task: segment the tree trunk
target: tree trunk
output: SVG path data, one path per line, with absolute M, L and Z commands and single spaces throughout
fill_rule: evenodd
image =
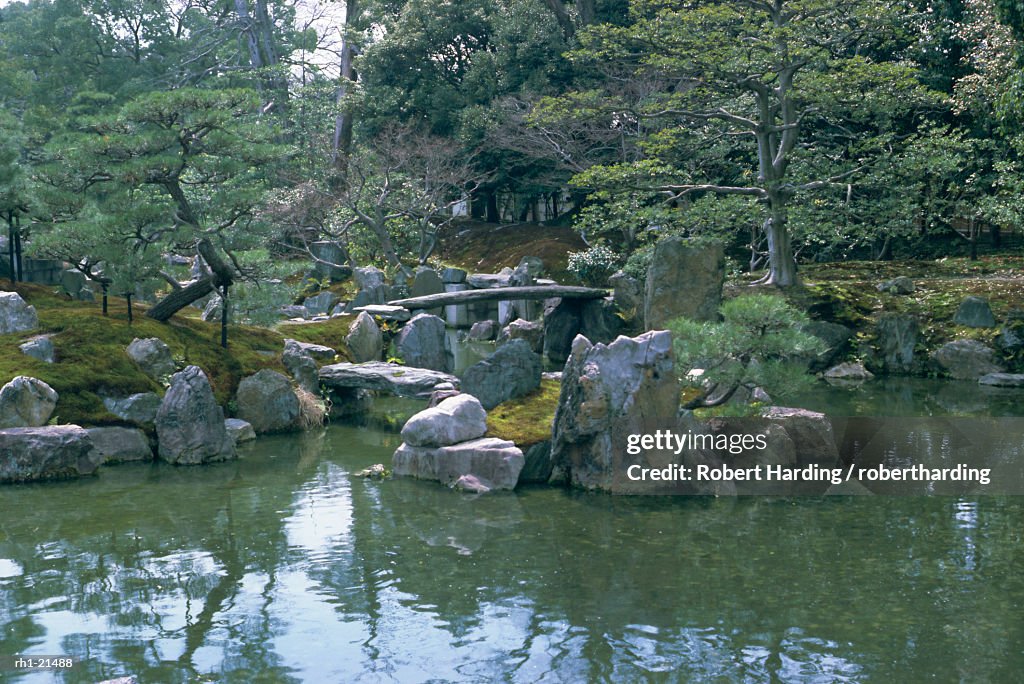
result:
M 779 206 L 781 200 L 770 200 L 771 208 L 771 217 L 768 221 L 765 230 L 767 237 L 769 257 L 769 273 L 766 283 L 782 287 L 790 287 L 797 284 L 796 266 L 787 225 L 787 216 L 784 206 Z
M 341 107 L 348 92 L 349 84 L 355 82 L 356 76 L 353 63 L 354 51 L 351 39 L 349 35 L 351 21 L 357 15 L 358 7 L 358 0 L 347 0 L 345 4 L 345 14 L 344 19 L 345 33 L 341 47 L 339 85 L 336 97 L 336 103 Z M 351 150 L 353 135 L 353 116 L 351 111 L 342 111 L 336 117 L 332 149 L 333 162 L 337 173 L 342 177 L 346 174 L 348 160 Z
M 132 293 L 128 292 L 125 295 L 127 305 L 128 323 L 130 326 L 133 322 L 133 316 L 132 301 L 133 297 Z
M 146 316 L 155 320 L 163 322 L 167 321 L 178 311 L 214 291 L 215 287 L 213 277 L 208 277 L 196 281 L 184 288 L 172 292 L 146 311 Z
M 490 223 L 500 223 L 500 216 L 497 199 L 497 193 L 492 190 L 487 193 L 486 198 L 487 202 L 486 207 L 486 220 Z
M 108 315 L 108 283 L 101 283 L 102 291 L 102 315 Z
M 979 230 L 975 218 L 971 217 L 969 224 L 969 230 L 970 258 L 971 261 L 978 261 L 978 236 Z
M 15 247 L 14 260 L 15 265 L 16 263 L 17 280 L 24 282 L 23 264 L 22 245 L 20 230 L 20 220 L 15 216 L 14 247 Z
M 221 316 L 221 346 L 226 349 L 228 345 L 228 325 L 229 313 L 228 309 L 229 305 L 228 299 L 229 285 L 224 285 L 221 290 L 222 307 Z
M 9 239 L 8 250 L 9 254 L 10 274 L 10 279 L 12 284 L 17 283 L 17 273 L 15 261 L 15 241 L 14 237 L 15 233 L 15 229 L 13 219 L 13 212 L 8 212 Z

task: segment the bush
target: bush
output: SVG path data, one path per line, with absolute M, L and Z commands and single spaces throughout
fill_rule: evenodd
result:
M 568 257 L 568 270 L 573 274 L 585 285 L 593 287 L 600 287 L 606 285 L 609 277 L 618 270 L 620 262 L 619 256 L 609 248 L 602 245 L 598 245 L 582 252 L 571 252 Z
M 688 408 L 716 405 L 727 401 L 740 386 L 761 387 L 773 397 L 789 395 L 806 387 L 813 380 L 806 372 L 806 359 L 822 351 L 825 344 L 818 338 L 801 330 L 808 321 L 806 314 L 792 307 L 781 297 L 757 294 L 739 297 L 725 303 L 721 309 L 722 323 L 699 323 L 686 319 L 677 319 L 667 324 L 672 333 L 677 365 L 683 384 L 701 388 L 701 393 L 688 404 Z M 692 374 L 693 369 L 702 369 L 701 375 Z

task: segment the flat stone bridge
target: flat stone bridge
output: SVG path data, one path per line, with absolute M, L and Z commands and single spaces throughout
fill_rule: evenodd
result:
M 554 298 L 588 300 L 605 298 L 610 293 L 604 289 L 573 286 L 549 285 L 539 285 L 535 286 L 499 287 L 481 289 L 474 289 L 456 292 L 448 292 L 395 300 L 387 303 L 391 306 L 399 306 L 409 310 L 427 309 L 485 301 L 532 300 L 542 300 Z

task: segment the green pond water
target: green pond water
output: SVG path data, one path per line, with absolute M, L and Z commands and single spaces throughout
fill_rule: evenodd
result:
M 260 440 L 233 462 L 189 469 L 152 464 L 108 467 L 100 476 L 77 481 L 0 488 L 0 666 L 0 682 L 91 682 L 132 673 L 142 682 L 424 682 L 429 681 L 610 682 L 1016 682 L 1024 668 L 1024 496 L 659 498 L 617 497 L 538 487 L 477 498 L 418 480 L 367 481 L 352 474 L 373 463 L 389 461 L 399 436 L 372 424 Z M 76 665 L 61 673 L 10 670 L 14 654 L 74 656 Z M 927 397 L 936 393 L 914 384 L 909 395 Z M 1005 443 L 1024 442 L 1024 428 Z M 850 397 L 827 392 L 840 405 Z

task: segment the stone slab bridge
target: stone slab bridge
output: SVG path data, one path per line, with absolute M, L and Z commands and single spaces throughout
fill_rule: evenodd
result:
M 388 305 L 402 307 L 409 310 L 430 309 L 452 305 L 458 305 L 484 301 L 529 300 L 544 300 L 554 298 L 586 300 L 600 299 L 608 296 L 609 292 L 603 289 L 574 286 L 547 285 L 527 286 L 499 287 L 433 294 L 390 301 Z

